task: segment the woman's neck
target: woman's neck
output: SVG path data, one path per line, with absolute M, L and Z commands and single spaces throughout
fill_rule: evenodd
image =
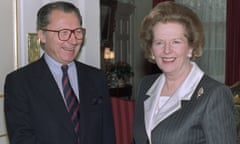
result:
M 192 67 L 192 65 L 190 62 L 189 66 L 185 67 L 184 71 L 178 73 L 174 75 L 171 75 L 165 74 L 166 79 L 164 85 L 162 89 L 161 95 L 164 96 L 172 96 L 175 92 L 180 86 L 184 81 L 190 72 Z

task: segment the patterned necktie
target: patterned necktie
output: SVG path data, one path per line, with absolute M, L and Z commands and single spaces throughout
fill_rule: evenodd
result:
M 74 92 L 71 86 L 69 79 L 68 72 L 67 74 L 68 69 L 68 65 L 64 65 L 60 68 L 62 68 L 63 75 L 62 80 L 62 85 L 63 91 L 67 106 L 68 112 L 70 113 L 72 122 L 73 122 L 74 130 L 77 136 L 79 135 L 78 134 L 80 122 L 79 119 L 79 111 L 80 105 Z M 78 138 L 78 144 L 80 144 L 80 140 L 78 136 Z

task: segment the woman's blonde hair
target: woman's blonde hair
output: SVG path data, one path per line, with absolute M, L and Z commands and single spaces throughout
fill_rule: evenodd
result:
M 161 2 L 152 9 L 149 14 L 145 16 L 141 24 L 140 35 L 140 40 L 141 46 L 144 50 L 145 54 L 145 58 L 149 61 L 153 63 L 155 63 L 151 51 L 153 39 L 153 27 L 158 23 L 164 23 L 173 22 L 181 24 L 185 29 L 185 37 L 187 38 L 188 42 L 188 43 L 193 49 L 191 60 L 194 60 L 202 55 L 204 44 L 204 35 L 203 28 L 201 22 L 198 17 L 191 9 L 186 6 L 170 1 L 164 1 L 166 2 Z

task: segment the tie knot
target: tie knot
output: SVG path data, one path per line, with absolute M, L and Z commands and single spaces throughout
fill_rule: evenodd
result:
M 62 65 L 61 68 L 63 73 L 66 74 L 68 70 L 68 65 Z

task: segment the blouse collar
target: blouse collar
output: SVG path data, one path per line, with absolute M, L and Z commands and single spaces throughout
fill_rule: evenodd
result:
M 164 84 L 166 79 L 165 75 L 164 74 L 160 75 L 147 92 L 146 95 L 149 95 L 150 97 L 144 101 L 145 121 L 146 128 L 147 134 L 150 138 L 151 132 L 151 130 L 155 127 L 163 120 L 176 111 L 181 108 L 181 101 L 184 100 L 190 100 L 194 91 L 201 79 L 204 74 L 204 72 L 199 68 L 195 62 L 191 62 L 192 66 L 192 68 L 190 72 L 182 84 L 176 91 L 169 99 L 161 108 L 158 112 L 157 115 L 154 115 L 156 108 L 158 105 L 158 100 Z

